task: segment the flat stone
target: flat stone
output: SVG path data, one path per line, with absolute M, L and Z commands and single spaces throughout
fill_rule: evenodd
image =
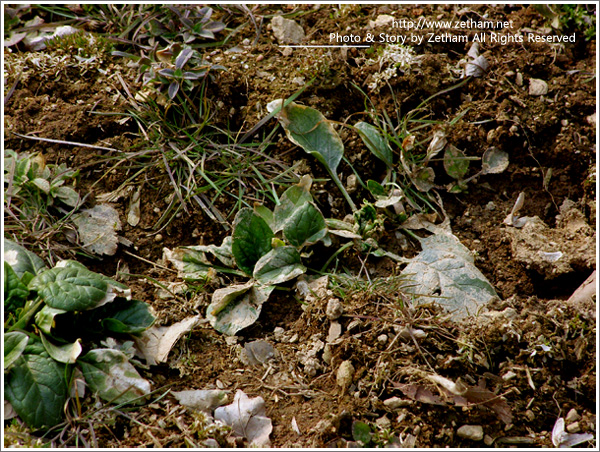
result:
M 457 431 L 457 435 L 462 438 L 469 439 L 475 441 L 481 441 L 484 437 L 483 427 L 478 425 L 462 425 Z
M 277 40 L 282 44 L 299 44 L 305 37 L 305 33 L 302 27 L 293 20 L 285 19 L 280 16 L 274 16 L 271 22 L 272 30 Z
M 540 79 L 530 79 L 529 82 L 529 94 L 533 96 L 539 96 L 546 95 L 548 92 L 548 84 L 544 81 Z

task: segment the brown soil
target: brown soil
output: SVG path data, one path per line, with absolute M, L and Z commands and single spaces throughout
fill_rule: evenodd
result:
M 433 306 L 402 310 L 398 299 L 378 293 L 346 293 L 340 340 L 331 346 L 332 358 L 328 365 L 318 352 L 319 367 L 313 376 L 300 362 L 300 351 L 327 339 L 330 320 L 325 316 L 326 298 L 304 309 L 285 291 L 267 302 L 257 323 L 241 332 L 234 344 L 205 324 L 196 328 L 171 351 L 169 362 L 142 372 L 155 388 L 188 389 L 226 388 L 233 394 L 240 388 L 251 397 L 262 396 L 273 424 L 272 447 L 346 447 L 352 439 L 352 423 L 358 420 L 387 427 L 390 436 L 381 435 L 380 446 L 395 437 L 416 436 L 416 447 L 480 447 L 485 443 L 459 437 L 456 429 L 465 424 L 483 426 L 486 446 L 552 447 L 551 434 L 556 419 L 574 409 L 580 415 L 578 431 L 596 433 L 596 304 L 581 306 L 566 301 L 595 268 L 595 254 L 587 248 L 569 259 L 570 270 L 556 277 L 540 266 L 517 259 L 504 221 L 520 192 L 527 194 L 521 215 L 540 218 L 552 231 L 562 228 L 559 216 L 564 200 L 572 200 L 587 226 L 586 233 L 567 232 L 559 237 L 575 250 L 595 239 L 596 208 L 595 175 L 596 142 L 595 39 L 587 41 L 577 31 L 575 43 L 483 43 L 480 50 L 491 66 L 486 74 L 431 100 L 426 106 L 429 120 L 449 121 L 468 109 L 458 122 L 446 128 L 449 143 L 478 158 L 492 145 L 509 153 L 510 165 L 505 172 L 478 177 L 461 195 L 439 190 L 454 233 L 475 254 L 477 266 L 495 287 L 501 299 L 488 315 L 460 323 L 447 319 Z M 93 204 L 96 196 L 116 190 L 137 172 L 119 153 L 18 138 L 10 132 L 113 148 L 128 152 L 151 150 L 151 145 L 143 140 L 133 119 L 92 113 L 124 112 L 131 108 L 119 76 L 134 94 L 139 87 L 136 75 L 119 57 L 103 62 L 104 74 L 93 68 L 82 75 L 77 67 L 64 68 L 59 78 L 31 72 L 19 81 L 5 108 L 5 148 L 23 152 L 42 152 L 47 160 L 82 170 L 77 189 Z M 363 65 L 365 50 L 296 49 L 286 57 L 264 21 L 263 31 L 254 47 L 255 29 L 249 22 L 226 47 L 240 46 L 241 54 L 220 47 L 208 52 L 212 61 L 228 68 L 210 84 L 208 97 L 215 108 L 214 122 L 235 132 L 250 130 L 265 114 L 268 101 L 289 96 L 300 88 L 294 79 L 316 80 L 296 101 L 316 108 L 333 121 L 356 123 L 364 112 L 365 98 L 352 84 L 366 92 L 374 68 Z M 136 297 L 153 304 L 160 325 L 168 325 L 200 312 L 203 316 L 211 294 L 204 292 L 163 299 L 152 281 L 177 282 L 176 273 L 160 267 L 164 247 L 219 243 L 228 231 L 191 203 L 164 228 L 155 228 L 172 192 L 169 177 L 157 164 L 128 182 L 142 187 L 141 221 L 135 228 L 125 224 L 120 234 L 132 243 L 108 258 L 77 258 L 94 270 L 122 280 L 131 286 Z M 438 5 L 346 6 L 299 7 L 299 21 L 312 44 L 328 44 L 330 31 L 363 33 L 379 14 L 393 14 L 398 19 L 472 19 L 513 20 L 512 34 L 525 28 L 540 31 L 545 21 L 529 6 Z M 397 77 L 370 97 L 376 108 L 400 119 L 426 99 L 461 82 L 454 71 L 472 44 L 436 42 L 415 47 L 416 54 L 424 56 L 418 69 Z M 173 415 L 178 403 L 170 396 L 95 428 L 99 447 L 186 447 L 185 437 L 199 441 L 204 438 L 193 429 L 194 415 L 182 410 Z M 436 386 L 421 377 L 433 371 L 454 381 L 459 378 L 469 386 L 482 385 L 507 401 L 513 421 L 506 423 L 486 404 L 466 408 L 415 401 L 399 388 L 404 384 L 437 392 Z M 383 169 L 353 132 L 344 135 L 346 157 L 364 179 L 381 179 Z M 319 164 L 281 135 L 268 152 L 288 165 L 303 161 L 297 174 L 311 173 L 315 179 L 328 177 Z M 271 368 L 244 365 L 239 358 L 241 346 L 256 339 L 268 340 L 280 354 Z M 342 218 L 349 210 L 331 181 L 317 185 L 316 197 L 327 216 Z M 356 371 L 345 394 L 335 382 L 338 366 L 348 359 Z M 536 97 L 528 93 L 529 79 L 546 80 L 548 94 Z M 395 267 L 385 260 L 369 261 L 381 276 L 389 276 Z M 397 333 L 404 326 L 425 331 L 427 336 L 413 340 Z M 112 203 L 126 218 L 129 200 L 125 198 Z M 222 212 L 235 214 L 230 199 L 218 200 Z M 47 246 L 31 241 L 32 249 L 48 258 Z M 74 257 L 66 245 L 49 257 Z M 394 409 L 382 402 L 395 396 L 404 400 Z M 222 446 L 244 446 L 241 442 L 219 437 Z M 255 16 L 275 13 L 274 6 L 256 9 Z M 434 164 L 440 187 L 446 184 L 441 167 Z M 352 172 L 345 162 L 340 167 L 344 182 Z M 231 28 L 241 24 L 242 16 L 229 18 Z M 9 73 L 7 88 L 16 82 L 15 73 Z M 357 201 L 368 195 L 359 191 L 353 195 Z M 56 235 L 53 240 L 65 244 L 64 236 Z M 284 339 L 273 330 L 283 327 Z M 301 434 L 291 427 L 294 418 Z M 7 54 L 7 65 L 16 57 Z

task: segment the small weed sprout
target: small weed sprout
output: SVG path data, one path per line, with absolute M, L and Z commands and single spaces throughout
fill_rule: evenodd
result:
M 370 65 L 379 64 L 379 71 L 372 75 L 372 81 L 368 86 L 369 90 L 377 92 L 385 82 L 398 75 L 398 71 L 403 71 L 408 69 L 412 64 L 416 62 L 416 55 L 412 47 L 396 44 L 392 44 L 385 47 L 376 59 L 369 59 L 365 61 L 365 65 Z

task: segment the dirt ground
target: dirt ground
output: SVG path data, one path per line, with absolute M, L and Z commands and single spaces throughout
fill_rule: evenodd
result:
M 283 292 L 265 305 L 258 321 L 230 340 L 203 323 L 178 342 L 166 363 L 141 371 L 156 390 L 229 389 L 229 403 L 239 388 L 251 397 L 262 396 L 272 425 L 271 447 L 352 447 L 354 420 L 369 423 L 378 434 L 370 446 L 457 447 L 552 447 L 551 434 L 557 418 L 567 416 L 570 433 L 596 433 L 596 298 L 576 303 L 567 300 L 596 267 L 596 41 L 575 32 L 575 43 L 481 43 L 480 50 L 490 64 L 486 74 L 435 97 L 425 105 L 431 120 L 449 121 L 469 109 L 446 133 L 450 143 L 477 158 L 491 145 L 508 152 L 510 163 L 505 172 L 480 176 L 460 195 L 439 190 L 454 233 L 475 255 L 475 264 L 494 286 L 500 298 L 487 314 L 461 322 L 452 321 L 434 305 L 402 310 L 395 295 L 349 289 L 342 300 L 341 335 L 329 345 L 329 364 L 322 358 L 331 322 L 326 315 L 326 297 L 303 308 L 290 293 Z M 478 30 L 460 30 L 457 34 L 469 36 L 469 42 L 427 42 L 428 30 L 410 32 L 426 39 L 413 49 L 421 58 L 418 68 L 392 79 L 376 93 L 367 90 L 375 68 L 364 64 L 366 49 L 297 48 L 289 54 L 278 46 L 266 18 L 259 35 L 249 21 L 225 47 L 206 51 L 212 61 L 226 67 L 209 86 L 208 97 L 214 106 L 215 122 L 234 131 L 248 132 L 266 113 L 266 103 L 289 96 L 314 76 L 316 81 L 295 101 L 318 109 L 330 120 L 355 123 L 365 109 L 365 98 L 352 84 L 369 93 L 374 106 L 394 118 L 402 117 L 430 97 L 459 83 L 457 72 Z M 147 147 L 134 120 L 89 112 L 119 113 L 131 108 L 121 78 L 133 93 L 140 88 L 135 71 L 115 56 L 82 73 L 81 67 L 66 67 L 58 76 L 48 69 L 23 72 L 19 82 L 11 72 L 5 86 L 16 88 L 5 106 L 5 148 L 21 152 L 42 152 L 48 162 L 64 163 L 81 171 L 77 187 L 92 206 L 98 196 L 115 190 L 136 172 L 119 153 L 22 139 L 11 132 L 96 145 L 130 152 Z M 170 325 L 196 313 L 204 316 L 212 288 L 165 299 L 153 281 L 180 282 L 173 270 L 164 269 L 163 248 L 221 242 L 228 232 L 194 205 L 158 232 L 155 228 L 172 190 L 168 175 L 157 166 L 129 182 L 141 188 L 141 222 L 135 227 L 125 224 L 120 234 L 133 245 L 121 245 L 115 256 L 80 260 L 91 269 L 123 281 L 133 289 L 134 296 L 153 305 L 160 325 Z M 545 21 L 533 8 L 520 5 L 282 6 L 283 13 L 304 12 L 296 17 L 311 44 L 328 45 L 330 32 L 366 34 L 370 23 L 383 13 L 402 19 L 513 21 L 512 33 L 544 33 Z M 94 424 L 98 447 L 183 447 L 201 444 L 211 434 L 197 431 L 196 417 L 168 395 L 157 402 Z M 446 393 L 444 404 L 426 403 L 427 397 L 415 395 L 416 390 L 439 394 L 439 387 L 422 376 L 433 372 L 473 388 L 486 388 L 503 402 L 458 406 Z M 383 169 L 353 132 L 344 135 L 345 155 L 364 179 L 381 180 Z M 289 165 L 303 160 L 297 175 L 327 176 L 318 163 L 281 135 L 267 152 Z M 279 353 L 270 365 L 248 366 L 239 359 L 243 344 L 266 339 Z M 333 182 L 323 182 L 315 195 L 326 216 L 341 218 L 349 211 Z M 538 217 L 545 225 L 522 233 L 503 223 L 521 191 L 526 193 L 522 216 Z M 557 274 L 553 265 L 534 256 L 549 241 L 562 250 L 568 267 Z M 392 260 L 368 258 L 375 276 L 390 277 L 398 271 Z M 336 383 L 338 367 L 348 360 L 356 370 L 346 391 Z M 68 242 L 59 234 L 51 259 L 72 257 Z M 466 439 L 458 429 L 463 425 L 483 426 L 484 439 Z M 530 95 L 530 79 L 546 81 L 547 94 Z M 218 435 L 220 446 L 245 447 L 244 442 Z M 243 17 L 221 13 L 231 29 L 242 24 Z M 129 208 L 127 198 L 112 203 L 125 217 Z M 255 8 L 255 16 L 275 14 L 276 6 Z M 231 200 L 221 199 L 221 212 L 232 212 Z M 352 169 L 344 162 L 339 168 L 345 182 Z M 317 365 L 309 370 L 305 358 L 313 352 Z M 348 257 L 348 267 L 356 268 L 356 258 Z M 408 331 L 422 330 L 423 336 L 411 337 Z M 40 244 L 32 243 L 33 251 L 44 251 Z M 358 189 L 355 200 L 368 197 Z M 407 253 L 419 252 L 413 243 Z M 437 185 L 450 183 L 440 176 Z M 581 446 L 594 447 L 594 440 Z

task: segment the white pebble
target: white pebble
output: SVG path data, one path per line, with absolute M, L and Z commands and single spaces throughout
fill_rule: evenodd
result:
M 478 441 L 482 440 L 484 436 L 483 427 L 478 425 L 462 425 L 457 431 L 457 435 L 463 438 L 468 439 L 475 441 Z

